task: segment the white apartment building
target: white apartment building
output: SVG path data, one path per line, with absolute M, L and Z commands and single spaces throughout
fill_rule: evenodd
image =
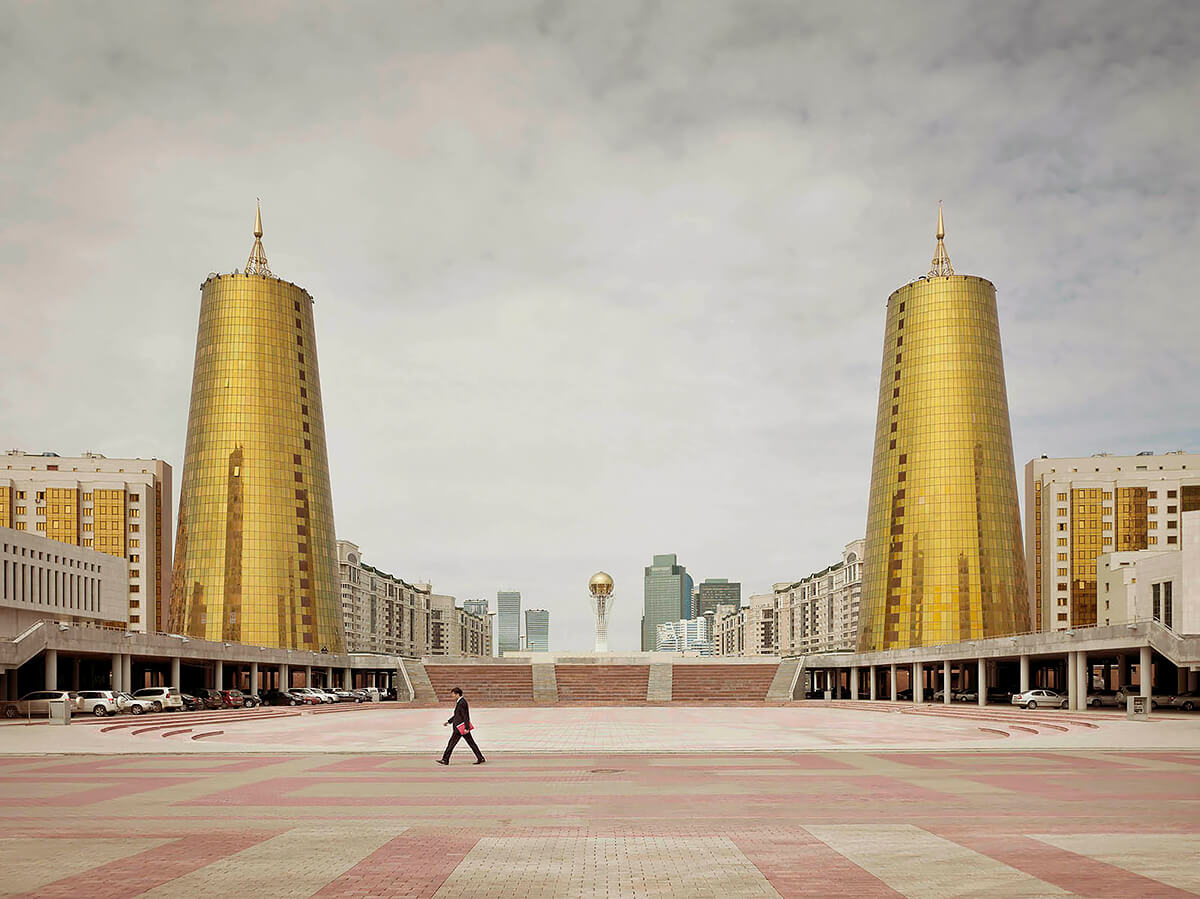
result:
M 364 563 L 358 545 L 339 539 L 337 545 L 341 585 L 341 595 L 347 652 L 374 652 L 419 657 L 430 653 L 431 585 L 414 585 Z
M 785 656 L 854 650 L 856 646 L 861 595 L 865 539 L 857 539 L 844 546 L 841 560 L 796 582 L 775 584 L 773 588 L 778 607 L 779 653 Z
M 1144 550 L 1174 552 L 1182 547 L 1182 514 L 1200 509 L 1200 454 L 1179 452 L 1161 454 L 1143 453 L 1133 456 L 1115 456 L 1104 453 L 1078 458 L 1040 458 L 1029 461 L 1025 468 L 1025 502 L 1026 560 L 1033 626 L 1040 631 L 1060 630 L 1097 624 L 1105 619 L 1102 599 L 1097 592 L 1097 561 L 1100 556 Z
M 656 651 L 665 652 L 694 652 L 704 656 L 713 655 L 713 642 L 709 635 L 708 618 L 699 617 L 692 619 L 682 619 L 678 621 L 658 624 L 656 631 Z
M 1097 605 L 1099 625 L 1115 625 L 1153 619 L 1181 634 L 1200 634 L 1200 510 L 1182 514 L 1182 544 L 1178 550 L 1148 550 L 1110 553 L 1100 556 L 1097 563 Z
M 718 605 L 715 618 L 713 644 L 713 654 L 728 656 L 777 656 L 779 652 L 776 599 L 773 593 L 750 596 L 747 605 L 738 608 L 727 604 Z
M 68 624 L 125 629 L 128 612 L 127 565 L 120 559 L 94 550 L 64 544 L 35 533 L 0 526 L 0 637 L 12 637 L 39 621 L 48 619 Z
M 122 560 L 127 587 L 126 608 L 118 617 L 130 631 L 152 634 L 165 629 L 172 578 L 172 469 L 167 463 L 156 459 L 111 459 L 93 452 L 74 457 L 10 450 L 0 460 L 0 526 L 41 536 L 60 543 L 97 551 Z

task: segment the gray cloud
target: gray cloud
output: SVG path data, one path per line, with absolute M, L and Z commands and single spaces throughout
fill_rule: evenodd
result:
M 371 562 L 465 598 L 517 586 L 531 605 L 551 608 L 555 646 L 587 646 L 586 577 L 602 566 L 618 581 L 614 646 L 636 645 L 642 568 L 653 552 L 676 551 L 696 577 L 727 576 L 758 592 L 822 566 L 863 531 L 885 297 L 929 265 L 935 201 L 944 199 L 955 268 L 997 283 L 1018 465 L 1034 455 L 1197 447 L 1200 428 L 1192 251 L 1197 246 L 1200 8 L 1190 3 L 985 4 L 575 3 L 536 4 L 118 5 L 84 14 L 73 4 L 8 5 L 0 35 L 0 297 L 6 341 L 0 364 L 0 441 L 29 449 L 157 456 L 181 464 L 200 281 L 245 263 L 255 196 L 262 196 L 271 267 L 314 293 L 339 534 L 360 543 Z

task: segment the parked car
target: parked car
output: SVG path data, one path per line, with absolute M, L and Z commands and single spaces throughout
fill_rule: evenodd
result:
M 172 710 L 183 710 L 182 694 L 178 687 L 150 687 L 137 690 L 133 694 L 135 698 L 148 700 L 153 704 L 155 711 Z
M 361 702 L 362 700 L 352 691 L 341 688 L 331 688 L 331 692 L 336 696 L 339 702 Z
M 1107 690 L 1095 690 L 1088 694 L 1086 703 L 1088 707 L 1116 706 L 1120 705 L 1117 699 L 1117 691 Z
M 953 701 L 966 703 L 971 702 L 978 702 L 978 694 L 977 690 L 961 690 L 953 692 L 952 697 Z
M 1190 712 L 1200 706 L 1200 693 L 1193 691 L 1188 691 L 1175 696 L 1170 697 L 1166 703 L 1167 707 L 1176 708 Z
M 116 714 L 120 711 L 116 695 L 112 691 L 90 690 L 78 691 L 75 707 L 75 711 L 85 714 L 92 714 L 97 717 L 103 717 Z
M 252 693 L 243 693 L 243 708 L 253 708 L 262 705 L 261 699 L 256 695 Z
M 1064 709 L 1068 707 L 1069 698 L 1050 690 L 1040 689 L 1034 689 L 1013 695 L 1010 703 L 1018 705 L 1025 709 L 1036 709 L 1040 706 L 1053 707 Z
M 999 689 L 989 689 L 987 693 L 987 700 L 989 704 L 991 703 L 1010 704 L 1013 695 L 1010 691 Z
M 902 701 L 911 701 L 913 698 L 913 691 L 910 689 L 905 689 L 897 692 L 896 699 Z
M 324 697 L 327 697 L 329 702 L 336 703 L 342 701 L 341 698 L 335 690 L 331 688 L 319 688 L 319 692 L 321 692 Z
M 289 691 L 271 690 L 265 690 L 260 694 L 260 698 L 263 705 L 280 706 L 293 706 L 300 705 L 301 701 L 299 697 Z
M 376 687 L 366 687 L 362 690 L 368 697 L 369 701 L 376 702 L 382 701 L 382 694 Z
M 213 689 L 203 688 L 196 691 L 195 696 L 203 705 L 204 709 L 208 710 L 225 708 L 225 703 L 220 691 Z
M 155 710 L 154 706 L 155 700 L 149 699 L 140 699 L 127 692 L 122 692 L 116 693 L 118 705 L 121 711 L 135 715 L 139 715 Z
M 184 711 L 190 711 L 203 710 L 205 706 L 202 700 L 192 694 L 182 693 L 181 695 L 184 705 Z
M 324 696 L 324 694 L 312 687 L 295 687 L 290 691 L 297 694 L 303 699 L 310 704 L 324 704 L 332 700 Z
M 223 703 L 226 707 L 233 708 L 239 708 L 243 707 L 245 703 L 244 695 L 241 690 L 233 689 L 219 691 Z
M 75 692 L 62 690 L 38 691 L 29 693 L 14 702 L 7 703 L 4 707 L 4 713 L 6 718 L 14 718 L 20 715 L 25 716 L 49 716 L 49 702 L 54 701 L 66 701 L 74 708 L 76 696 Z
M 1125 687 L 1119 688 L 1116 694 L 1117 705 L 1122 708 L 1126 707 L 1128 698 L 1135 697 L 1140 695 L 1140 687 L 1135 685 L 1131 685 Z M 1160 694 L 1151 694 L 1151 709 L 1156 709 L 1169 703 L 1171 697 Z

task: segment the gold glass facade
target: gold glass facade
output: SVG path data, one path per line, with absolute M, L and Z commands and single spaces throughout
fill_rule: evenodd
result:
M 203 285 L 190 411 L 181 490 L 169 624 L 173 631 L 204 638 L 276 647 L 340 652 L 344 645 L 330 486 L 311 297 L 304 289 L 269 274 L 212 275 Z
M 923 278 L 893 292 L 888 303 L 869 506 L 858 650 L 870 651 L 928 645 L 1029 631 L 1030 625 L 1027 582 L 994 285 L 982 278 L 950 274 Z

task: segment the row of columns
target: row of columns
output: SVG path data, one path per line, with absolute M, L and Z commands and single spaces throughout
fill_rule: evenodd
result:
M 1085 709 L 1089 688 L 1090 667 L 1087 653 L 1083 651 L 1068 652 L 1066 688 L 1070 709 Z M 869 673 L 869 700 L 877 700 L 878 665 L 845 668 L 849 673 L 850 698 L 857 701 L 860 697 L 859 673 L 866 667 Z M 1139 694 L 1149 699 L 1152 690 L 1151 675 L 1152 654 L 1149 646 L 1139 648 Z M 924 702 L 924 663 L 916 662 L 911 665 L 910 680 L 914 703 Z M 987 659 L 976 658 L 976 681 L 979 705 L 986 705 L 988 688 Z M 1019 660 L 1019 693 L 1030 690 L 1030 655 L 1020 655 Z M 952 661 L 945 659 L 942 663 L 943 703 L 951 704 Z M 840 669 L 823 669 L 825 689 L 840 689 Z M 898 692 L 898 665 L 893 663 L 889 666 L 890 680 L 890 697 L 894 700 Z M 1128 657 L 1123 654 L 1120 658 L 1121 684 L 1128 684 L 1130 679 L 1130 665 Z M 838 687 L 830 687 L 836 680 Z M 816 685 L 814 670 L 814 690 Z

